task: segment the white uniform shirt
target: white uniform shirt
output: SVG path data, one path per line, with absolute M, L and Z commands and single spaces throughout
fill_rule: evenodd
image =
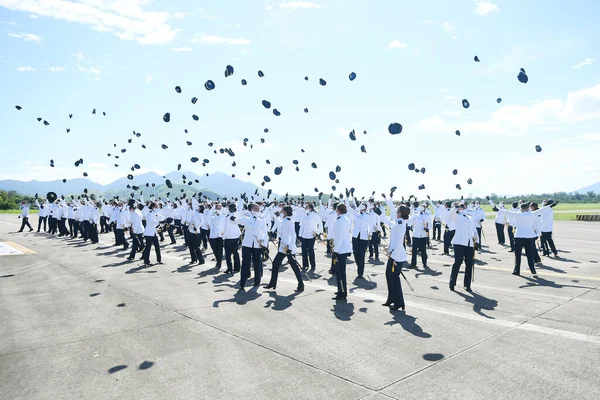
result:
M 230 222 L 236 223 L 245 227 L 244 237 L 242 243 L 242 247 L 256 248 L 260 248 L 262 243 L 263 247 L 267 241 L 267 234 L 268 228 L 266 223 L 260 214 L 256 215 L 247 215 L 237 219 L 238 220 Z
M 282 220 L 281 225 L 281 229 L 277 232 L 279 232 L 280 243 L 278 251 L 284 254 L 286 245 L 291 252 L 291 254 L 297 254 L 295 225 L 291 217 L 287 217 Z
M 144 227 L 142 221 L 142 214 L 140 210 L 136 209 L 133 211 L 129 211 L 130 214 L 129 219 L 131 223 L 132 229 L 134 234 L 138 235 L 139 234 L 143 234 L 144 232 Z
M 340 215 L 336 220 L 334 227 L 333 233 L 330 237 L 334 240 L 334 247 L 333 252 L 340 254 L 347 254 L 352 253 L 352 239 L 351 222 L 347 215 Z

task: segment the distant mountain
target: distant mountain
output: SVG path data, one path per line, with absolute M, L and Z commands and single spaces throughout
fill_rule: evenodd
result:
M 257 191 L 262 196 L 266 196 L 267 191 L 252 183 L 241 180 L 221 172 L 201 176 L 191 171 L 175 171 L 164 175 L 173 183 L 173 188 L 168 188 L 165 184 L 165 178 L 154 172 L 137 175 L 131 180 L 124 177 L 105 185 L 100 184 L 84 178 L 76 178 L 63 183 L 62 180 L 46 181 L 36 181 L 0 180 L 0 190 L 15 191 L 20 194 L 32 196 L 36 193 L 43 197 L 48 191 L 53 191 L 59 195 L 75 195 L 83 193 L 84 189 L 88 189 L 88 194 L 102 195 L 106 198 L 117 196 L 121 198 L 128 197 L 134 191 L 126 186 L 138 186 L 145 195 L 153 194 L 158 197 L 166 197 L 166 193 L 171 192 L 171 199 L 182 195 L 181 189 L 189 195 L 200 192 L 212 199 L 219 197 L 239 197 L 241 193 L 246 193 L 250 197 Z M 182 178 L 184 174 L 186 178 L 185 183 Z M 274 193 L 272 197 L 278 197 Z
M 591 191 L 592 192 L 593 192 L 596 194 L 600 194 L 600 182 L 598 182 L 596 183 L 578 190 L 575 192 L 582 194 L 586 194 Z
M 0 180 L 0 189 L 8 191 L 13 190 L 20 194 L 33 196 L 36 192 L 41 196 L 51 191 L 55 192 L 59 195 L 63 194 L 78 193 L 82 193 L 85 187 L 90 191 L 102 192 L 104 187 L 102 185 L 85 178 L 76 178 L 63 183 L 62 180 L 46 181 L 30 181 L 26 182 L 15 180 Z
M 189 180 L 195 181 L 196 179 L 200 182 L 194 185 L 199 187 L 206 188 L 225 197 L 239 197 L 240 193 L 245 193 L 249 196 L 254 194 L 257 189 L 259 194 L 266 197 L 267 191 L 252 183 L 233 178 L 229 175 L 221 172 L 217 172 L 209 175 L 210 176 L 202 175 L 202 176 L 190 171 L 176 171 L 167 174 L 166 177 L 174 183 L 180 183 L 183 175 Z

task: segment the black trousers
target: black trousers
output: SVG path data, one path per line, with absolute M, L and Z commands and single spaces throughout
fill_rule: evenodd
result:
M 452 267 L 452 270 L 450 278 L 449 285 L 453 287 L 456 285 L 457 278 L 461 265 L 464 260 L 465 266 L 464 285 L 466 288 L 470 288 L 471 284 L 474 260 L 474 248 L 469 246 L 458 245 L 454 245 L 454 257 L 455 261 Z
M 145 236 L 145 247 L 143 253 L 144 264 L 150 264 L 150 252 L 153 245 L 156 253 L 157 262 L 161 263 L 161 253 L 158 238 L 155 234 L 154 236 Z
M 57 225 L 56 218 L 55 218 L 51 216 L 49 218 L 49 233 L 51 234 L 55 234 L 57 229 Z
M 250 274 L 250 264 L 253 263 L 254 275 L 254 286 L 259 286 L 260 284 L 263 271 L 262 259 L 261 258 L 262 251 L 261 247 L 253 248 L 243 246 L 242 249 L 241 278 L 240 276 L 240 287 L 243 289 Z
M 47 228 L 47 218 L 49 217 L 45 216 L 47 217 L 38 217 L 38 226 L 37 231 L 40 232 L 40 228 L 41 228 L 43 222 L 43 231 L 46 232 Z
M 354 258 L 357 265 L 357 269 L 358 277 L 363 277 L 365 264 L 365 258 L 366 252 L 368 245 L 368 240 L 364 240 L 353 237 L 352 241 Z
M 478 236 L 478 243 L 475 245 L 475 249 L 481 249 L 482 239 L 482 228 L 480 227 L 476 227 L 476 229 Z
M 407 228 L 405 234 L 405 240 L 406 244 L 411 245 L 411 241 L 410 228 Z
M 386 279 L 388 290 L 388 296 L 385 304 L 392 304 L 397 307 L 405 307 L 401 283 L 400 279 L 400 275 L 401 267 L 408 264 L 405 262 L 397 262 L 390 258 L 389 258 L 387 263 L 386 270 Z
M 112 228 L 115 240 L 115 245 L 119 245 L 119 236 L 117 232 L 116 225 L 112 225 L 114 226 Z M 143 223 L 145 222 L 143 221 L 142 221 Z
M 119 245 L 123 245 L 125 250 L 126 249 L 130 246 L 129 245 L 125 238 L 124 229 L 118 229 L 120 228 L 116 229 L 117 243 Z
M 294 222 L 294 226 L 296 234 L 296 237 L 299 238 L 300 238 L 299 231 L 300 233 L 300 223 L 298 222 Z
M 273 261 L 272 266 L 272 272 L 270 280 L 269 285 L 275 287 L 277 284 L 279 270 L 282 264 L 283 259 L 287 257 L 288 262 L 292 269 L 297 280 L 298 284 L 298 289 L 303 288 L 304 284 L 302 280 L 300 269 L 298 263 L 293 255 L 289 254 L 285 254 L 281 252 L 278 252 Z
M 496 230 L 499 244 L 504 245 L 505 243 L 505 236 L 504 229 L 505 225 L 500 223 L 495 223 Z
M 377 260 L 379 257 L 379 248 L 381 240 L 381 233 L 378 231 L 374 231 L 371 236 L 371 240 L 369 242 L 369 258 L 373 258 L 373 254 L 374 255 Z
M 219 237 L 220 238 L 215 238 L 209 239 L 210 245 L 211 248 L 216 259 L 216 267 L 219 268 L 221 267 L 223 255 L 223 238 Z
M 184 246 L 189 246 L 188 239 L 189 241 L 189 229 L 188 225 L 182 225 L 182 227 L 184 238 Z
M 549 255 L 551 249 L 554 254 L 558 254 L 552 237 L 552 232 L 542 232 L 541 238 L 541 242 L 544 254 Z
M 510 246 L 512 251 L 515 251 L 515 241 L 513 229 L 514 229 L 512 226 L 508 225 L 508 233 Z
M 201 243 L 199 234 L 193 233 L 188 230 L 188 248 L 190 252 L 191 260 L 194 264 L 196 262 L 205 261 L 201 251 L 200 247 L 200 243 Z
M 175 236 L 174 235 L 174 231 L 176 227 L 175 226 L 171 224 L 168 229 L 168 234 L 172 244 L 175 244 L 176 242 Z
M 433 228 L 433 236 L 434 240 L 440 241 L 441 235 L 441 221 L 434 221 Z
M 346 297 L 347 295 L 347 277 L 346 271 L 347 259 L 350 253 L 341 254 L 333 253 L 333 257 L 335 265 L 336 277 L 338 291 L 337 294 Z
M 449 250 L 451 245 L 451 242 L 454 237 L 455 233 L 455 230 L 446 230 L 444 234 L 444 254 L 449 254 Z
M 413 236 L 412 241 L 412 252 L 411 267 L 416 267 L 417 258 L 417 254 L 420 250 L 422 262 L 424 267 L 427 265 L 427 254 L 426 250 L 427 248 L 426 244 L 427 242 L 427 238 L 418 238 Z
M 174 224 L 176 227 L 176 233 L 177 235 L 181 235 L 182 234 L 181 223 L 181 219 L 174 219 Z
M 69 218 L 68 221 L 69 231 L 71 237 L 74 237 L 76 234 L 76 226 L 75 219 Z
M 200 237 L 201 243 L 204 249 L 206 250 L 208 246 L 208 240 L 210 236 L 210 230 L 208 229 L 201 229 Z
M 88 236 L 92 243 L 98 243 L 98 234 L 97 225 L 94 223 L 88 223 Z
M 307 239 L 301 237 L 302 253 L 302 267 L 304 270 L 308 269 L 309 263 L 310 262 L 311 271 L 312 270 L 316 269 L 315 252 L 314 248 L 315 244 L 315 238 Z
M 387 226 L 383 223 L 381 223 L 381 228 L 383 233 L 383 237 L 386 238 L 387 236 Z
M 131 247 L 130 258 L 134 258 L 137 252 L 138 252 L 142 251 L 144 247 L 143 242 L 144 242 L 144 238 L 142 233 L 138 234 L 133 234 L 132 237 L 132 243 Z
M 237 272 L 240 271 L 240 258 L 238 250 L 239 238 L 233 239 L 224 239 L 225 259 L 228 271 L 233 271 Z M 233 258 L 233 263 L 231 262 Z
M 100 222 L 101 232 L 99 233 L 103 233 L 108 232 L 106 225 L 106 217 L 104 216 L 100 216 Z
M 515 265 L 514 272 L 520 275 L 521 260 L 522 252 L 524 248 L 527 259 L 528 265 L 532 274 L 536 274 L 534 262 L 534 257 L 533 253 L 535 250 L 535 243 L 534 245 L 535 238 L 515 238 Z
M 29 222 L 29 218 L 27 217 L 22 217 L 22 222 L 21 227 L 19 231 L 23 231 L 24 227 L 27 226 L 28 226 L 30 230 L 33 230 Z
M 89 239 L 89 221 L 85 220 L 83 221 L 82 222 L 82 236 L 85 242 L 86 241 Z
M 59 231 L 61 235 L 66 236 L 64 235 L 69 235 L 70 233 L 67 229 L 66 225 L 67 223 L 67 218 L 61 218 L 59 222 Z

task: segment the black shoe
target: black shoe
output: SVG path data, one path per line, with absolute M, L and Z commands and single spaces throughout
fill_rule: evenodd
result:
M 555 258 L 559 258 L 557 251 L 556 253 L 555 251 L 554 256 Z
M 310 268 L 310 272 L 315 272 L 315 268 L 313 267 L 314 268 Z
M 386 307 L 390 307 L 392 304 L 393 303 L 389 303 L 385 302 L 387 303 L 382 303 L 382 306 Z
M 334 300 L 344 300 L 348 297 L 345 295 L 338 295 L 338 296 L 331 298 Z
M 30 228 L 29 232 L 32 232 L 33 230 L 34 229 Z
M 16 232 L 21 233 L 24 231 L 20 230 Z
M 276 287 L 269 284 L 270 285 L 267 285 L 263 288 L 268 289 L 275 289 Z
M 232 270 L 228 269 L 223 273 L 227 274 L 231 274 L 234 272 Z
M 174 241 L 173 240 L 170 244 L 174 245 L 175 244 L 177 243 Z
M 299 293 L 304 291 L 304 286 L 300 287 L 299 287 L 294 290 L 296 291 L 294 292 Z
M 469 285 L 469 287 L 465 287 L 465 290 L 468 292 L 472 292 L 472 289 L 470 287 Z
M 134 260 L 134 257 L 127 257 L 127 260 Z
M 515 251 L 511 249 L 510 251 L 509 249 L 509 252 L 513 252 Z
M 238 290 L 238 292 L 246 292 L 245 288 L 244 287 L 240 287 Z
M 453 291 L 455 291 L 455 286 L 453 285 L 449 285 L 450 292 L 451 291 L 455 292 Z
M 198 261 L 198 265 L 204 265 L 205 264 L 205 260 L 203 258 L 202 260 Z
M 513 271 L 512 274 L 518 276 L 520 276 L 520 273 L 516 271 Z
M 400 306 L 393 306 L 389 308 L 391 309 L 390 310 L 396 311 L 400 310 L 405 311 L 405 307 L 404 306 L 398 307 Z
M 335 275 L 335 271 L 330 269 L 328 272 L 329 274 L 334 275 Z

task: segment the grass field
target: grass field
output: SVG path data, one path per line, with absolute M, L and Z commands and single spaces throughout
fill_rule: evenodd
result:
M 600 214 L 600 203 L 578 204 L 567 204 L 559 203 L 554 209 L 554 216 L 555 220 L 576 220 L 576 215 Z M 486 213 L 489 220 L 495 218 L 496 214 L 492 209 L 491 205 L 482 205 L 482 207 Z
M 580 204 L 563 204 L 561 203 L 554 208 L 554 214 L 555 220 L 576 220 L 576 215 L 596 214 L 600 214 L 600 203 Z M 496 215 L 489 204 L 481 205 L 486 213 L 488 219 L 493 219 Z M 0 210 L 0 214 L 13 214 L 18 215 L 21 210 Z M 30 214 L 37 214 L 37 210 L 30 210 Z

